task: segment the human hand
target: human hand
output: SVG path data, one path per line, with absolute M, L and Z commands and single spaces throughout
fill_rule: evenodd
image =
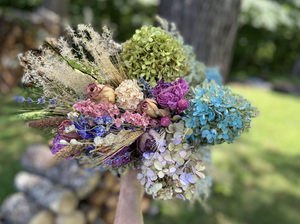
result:
M 144 191 L 144 189 L 137 179 L 137 175 L 139 171 L 135 169 L 130 169 L 129 172 L 121 176 L 120 192 L 114 224 L 143 224 L 143 220 L 141 208 L 141 201 Z

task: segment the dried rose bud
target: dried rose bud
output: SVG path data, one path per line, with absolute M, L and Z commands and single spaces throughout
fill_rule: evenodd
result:
M 101 102 L 110 103 L 114 103 L 115 101 L 115 93 L 114 88 L 108 85 L 103 85 L 92 83 L 93 84 L 89 84 L 87 88 L 87 94 L 90 100 L 98 104 Z
M 147 132 L 146 132 L 138 138 L 137 143 L 137 151 L 142 154 L 145 152 L 154 152 L 156 146 L 156 142 L 155 138 L 157 137 L 158 138 L 160 137 L 159 133 L 158 133 L 153 129 L 151 129 Z
M 160 124 L 162 125 L 160 126 L 164 126 L 164 127 L 169 125 L 170 123 L 170 119 L 167 115 L 166 117 L 161 118 Z
M 137 111 L 140 114 L 147 113 L 145 114 L 152 118 L 157 118 L 158 116 L 159 115 L 155 112 L 159 110 L 157 106 L 157 102 L 153 99 L 146 98 L 146 99 L 142 101 L 138 104 Z
M 81 137 L 76 131 L 72 131 L 67 133 L 65 130 L 67 128 L 71 126 L 72 125 L 72 121 L 70 120 L 66 120 L 62 122 L 58 128 L 58 132 L 60 136 L 69 141 L 72 139 L 81 139 Z
M 181 111 L 185 110 L 189 107 L 189 103 L 188 100 L 184 99 L 182 99 L 178 101 L 177 104 L 177 110 Z

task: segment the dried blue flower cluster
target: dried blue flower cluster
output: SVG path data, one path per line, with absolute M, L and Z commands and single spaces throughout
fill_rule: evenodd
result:
M 81 115 L 80 117 L 74 117 L 72 120 L 77 132 L 82 138 L 86 140 L 91 138 L 93 139 L 98 136 L 103 137 L 106 132 L 110 130 L 110 126 L 114 125 L 112 123 L 112 118 L 108 116 L 104 116 L 101 118 L 99 117 L 95 119 L 91 120 L 90 120 L 86 117 Z M 91 126 L 91 123 L 93 123 L 96 125 Z
M 144 98 L 153 98 L 153 92 L 150 84 L 148 83 L 141 77 L 137 82 L 138 86 L 140 87 L 142 92 L 143 92 L 144 96 Z
M 231 143 L 244 131 L 250 128 L 251 118 L 255 117 L 257 112 L 256 108 L 251 106 L 250 102 L 245 99 L 240 95 L 232 93 L 230 88 L 218 85 L 214 83 L 208 83 L 206 80 L 201 87 L 199 86 L 194 89 L 193 97 L 190 101 L 190 106 L 184 113 L 183 119 L 186 123 L 187 127 L 193 128 L 194 132 L 189 139 L 195 143 L 193 144 L 208 145 L 213 145 L 220 144 L 224 142 Z
M 208 67 L 206 68 L 205 77 L 208 81 L 208 82 L 215 81 L 216 84 L 221 86 L 223 84 L 223 80 L 219 70 L 217 67 Z
M 100 117 L 96 117 L 98 118 L 94 119 L 94 122 L 99 125 L 107 125 L 107 124 L 112 122 L 112 118 L 109 116 L 103 116 L 102 118 Z
M 94 138 L 94 135 L 92 131 L 91 132 L 91 127 L 88 123 L 88 119 L 86 117 L 81 115 L 80 117 L 74 117 L 73 124 L 75 127 L 77 132 L 82 138 L 86 140 L 92 138 Z

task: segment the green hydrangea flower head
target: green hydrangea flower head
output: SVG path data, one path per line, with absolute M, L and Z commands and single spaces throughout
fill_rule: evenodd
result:
M 130 79 L 138 79 L 142 76 L 153 88 L 157 85 L 156 81 L 160 81 L 163 77 L 165 83 L 169 83 L 176 80 L 185 70 L 185 56 L 179 42 L 160 28 L 158 28 L 151 26 L 143 26 L 141 29 L 136 31 L 132 38 L 123 44 L 123 52 L 120 54 L 124 61 L 124 68 L 126 73 Z

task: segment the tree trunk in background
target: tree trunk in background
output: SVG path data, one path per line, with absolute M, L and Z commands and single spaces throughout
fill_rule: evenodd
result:
M 71 25 L 70 19 L 69 16 L 69 6 L 70 1 L 68 0 L 44 0 L 43 2 L 43 6 L 48 9 L 60 16 L 61 24 L 61 33 L 64 32 L 64 31 L 66 27 Z
M 193 46 L 198 60 L 203 62 L 208 66 L 217 66 L 219 67 L 225 82 L 227 77 L 231 63 L 233 46 L 238 27 L 238 17 L 240 10 L 240 0 L 161 0 L 159 8 L 159 15 L 169 21 L 175 23 L 179 31 L 184 38 L 185 43 Z

